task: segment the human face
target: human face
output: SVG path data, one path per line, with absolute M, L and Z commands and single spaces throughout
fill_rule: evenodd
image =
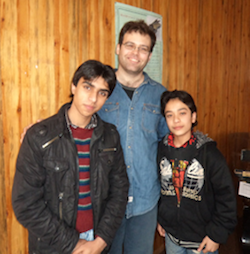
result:
M 170 131 L 174 134 L 174 142 L 176 146 L 177 142 L 180 146 L 182 145 L 189 140 L 191 136 L 192 124 L 193 123 L 195 123 L 196 119 L 196 112 L 192 113 L 188 106 L 177 98 L 176 99 L 172 99 L 166 104 L 164 114 L 165 112 L 165 115 L 166 121 Z
M 142 73 L 142 72 L 144 68 L 147 64 L 151 57 L 152 53 L 150 52 L 151 44 L 151 39 L 149 35 L 142 35 L 138 32 L 133 32 L 129 33 L 126 33 L 124 36 L 123 41 L 121 45 L 119 43 L 117 46 L 116 52 L 118 56 L 119 64 L 118 70 L 120 69 L 128 73 L 133 74 L 137 74 L 135 75 Z M 134 48 L 131 47 L 129 50 L 126 46 L 128 44 L 133 44 Z M 139 50 L 139 48 L 147 48 L 149 52 L 144 52 L 143 50 Z
M 90 121 L 92 115 L 101 109 L 109 95 L 109 87 L 106 81 L 101 77 L 99 77 L 91 81 L 87 81 L 82 78 L 78 81 L 77 86 L 71 85 L 71 90 L 73 95 L 74 95 L 73 99 L 72 104 L 68 112 L 69 117 L 72 123 L 82 128 L 86 126 Z

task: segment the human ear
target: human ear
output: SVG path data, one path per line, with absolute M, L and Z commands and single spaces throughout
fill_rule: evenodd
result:
M 74 96 L 76 88 L 76 87 L 72 82 L 71 87 L 71 92 Z
M 196 112 L 193 112 L 191 117 L 192 119 L 192 123 L 195 123 L 196 122 L 197 114 Z
M 151 58 L 152 54 L 152 52 L 149 53 L 149 54 L 148 62 Z
M 120 44 L 117 44 L 116 49 L 116 54 L 119 55 L 120 49 Z

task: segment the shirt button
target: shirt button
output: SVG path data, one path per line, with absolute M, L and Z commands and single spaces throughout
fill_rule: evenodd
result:
M 128 202 L 133 202 L 133 197 L 131 196 L 128 197 Z
M 132 129 L 132 126 L 130 126 L 129 129 Z
M 129 150 L 131 147 L 132 146 L 128 146 Z
M 130 168 L 129 164 L 127 167 L 128 168 Z
M 55 169 L 57 172 L 59 170 L 59 166 L 56 166 Z
M 133 110 L 133 107 L 131 107 L 131 110 Z

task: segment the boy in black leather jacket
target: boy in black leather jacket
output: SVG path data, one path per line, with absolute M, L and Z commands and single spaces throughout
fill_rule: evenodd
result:
M 115 73 L 111 67 L 94 60 L 84 62 L 76 71 L 71 84 L 72 102 L 64 105 L 57 114 L 34 125 L 27 131 L 18 155 L 12 194 L 12 203 L 15 214 L 20 223 L 29 230 L 29 252 L 34 254 L 53 253 L 70 253 L 74 254 L 83 253 L 107 253 L 112 241 L 124 215 L 127 202 L 128 180 L 119 135 L 114 126 L 101 120 L 96 113 L 103 105 L 115 87 L 116 81 Z

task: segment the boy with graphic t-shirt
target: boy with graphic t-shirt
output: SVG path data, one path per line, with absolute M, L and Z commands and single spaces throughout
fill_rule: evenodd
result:
M 158 162 L 161 178 L 161 197 L 159 203 L 158 220 L 158 224 L 157 228 L 160 235 L 165 237 L 166 247 L 167 254 L 177 254 L 218 253 L 219 243 L 225 243 L 229 235 L 234 229 L 237 222 L 236 215 L 236 198 L 230 173 L 225 160 L 223 156 L 216 147 L 216 143 L 210 138 L 199 132 L 193 132 L 193 127 L 197 125 L 196 116 L 196 107 L 192 98 L 186 91 L 167 91 L 162 94 L 161 101 L 161 112 L 165 117 L 170 131 L 159 144 L 158 151 Z

